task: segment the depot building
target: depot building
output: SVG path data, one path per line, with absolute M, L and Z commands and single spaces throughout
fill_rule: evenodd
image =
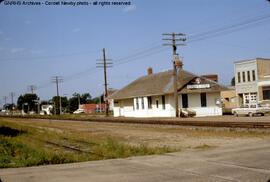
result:
M 126 117 L 175 117 L 175 109 L 182 109 L 191 110 L 196 113 L 196 116 L 215 116 L 222 115 L 222 110 L 220 101 L 220 97 L 221 90 L 226 90 L 226 88 L 217 83 L 217 80 L 214 80 L 209 77 L 199 76 L 184 70 L 180 70 L 177 75 L 177 89 L 179 105 L 179 108 L 175 108 L 173 78 L 173 72 L 172 70 L 156 73 L 154 75 L 152 68 L 149 68 L 146 75 L 139 78 L 129 84 L 123 88 L 112 94 L 109 98 L 113 100 L 113 113 L 115 117 L 123 116 Z

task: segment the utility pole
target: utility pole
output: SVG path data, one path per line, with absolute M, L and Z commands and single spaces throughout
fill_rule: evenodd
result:
M 14 99 L 15 93 L 14 92 L 10 92 L 11 100 L 12 110 L 11 114 L 12 113 L 13 116 L 14 104 Z
M 28 87 L 28 91 L 29 89 L 31 93 L 34 94 L 34 91 L 38 88 L 34 85 L 29 85 Z
M 77 94 L 78 100 L 78 110 L 80 107 L 80 94 L 79 93 Z
M 14 92 L 10 92 L 11 100 L 11 104 L 13 105 L 14 104 L 13 100 L 14 100 L 15 93 Z
M 56 83 L 57 98 L 59 99 L 59 114 L 61 114 L 62 107 L 61 106 L 61 99 L 59 95 L 59 83 L 63 82 L 63 78 L 59 76 L 55 76 L 53 77 L 52 78 L 52 82 L 55 83 Z
M 7 103 L 8 96 L 5 96 L 3 97 L 4 101 L 5 106 Z
M 35 101 L 34 99 L 35 103 L 36 105 L 37 103 L 37 113 L 39 116 L 40 112 L 40 98 L 38 97 Z
M 106 59 L 105 47 L 104 49 L 103 47 L 103 59 L 97 60 L 100 62 L 97 62 L 97 67 L 99 68 L 103 68 L 104 70 L 104 94 L 105 108 L 106 116 L 110 115 L 109 114 L 109 108 L 108 97 L 107 99 L 108 95 L 108 90 L 107 86 L 108 88 L 107 77 L 107 68 L 108 68 L 112 67 L 112 63 L 110 59 Z
M 4 102 L 3 109 L 7 109 L 5 108 L 6 106 L 8 97 L 6 96 L 3 97 Z
M 173 51 L 173 72 L 174 90 L 175 108 L 175 117 L 179 117 L 179 109 L 178 111 L 179 105 L 178 101 L 177 84 L 177 79 L 178 71 L 177 66 L 179 65 L 180 67 L 179 63 L 176 62 L 176 58 L 178 57 L 177 50 L 177 46 L 185 45 L 183 43 L 179 44 L 177 44 L 177 41 L 179 41 L 183 42 L 187 39 L 183 37 L 186 35 L 182 33 L 164 33 L 163 36 L 170 36 L 170 38 L 165 38 L 162 40 L 171 41 L 171 43 L 162 44 L 165 46 L 171 46 Z

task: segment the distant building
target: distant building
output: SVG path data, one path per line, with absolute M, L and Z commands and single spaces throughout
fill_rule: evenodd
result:
M 114 116 L 137 117 L 175 117 L 174 91 L 172 70 L 153 74 L 152 68 L 147 70 L 148 76 L 143 76 L 134 81 L 110 96 L 110 99 L 114 99 L 114 104 L 113 108 Z M 178 75 L 178 81 L 177 85 L 178 91 L 179 109 L 188 109 L 196 112 L 196 116 L 213 116 L 222 115 L 222 111 L 220 99 L 220 94 L 221 90 L 225 90 L 227 89 L 216 82 L 205 77 L 199 76 L 181 69 Z M 216 75 L 211 78 L 217 79 Z
M 42 105 L 41 108 L 41 114 L 48 115 L 52 115 L 53 113 L 53 105 L 45 104 L 46 105 Z
M 88 113 L 89 114 L 99 112 L 105 112 L 105 106 L 106 108 L 105 104 L 101 103 L 103 104 L 81 104 L 79 107 L 79 109 L 83 109 L 84 111 L 84 113 Z
M 258 103 L 263 104 L 270 104 L 270 59 L 258 58 L 255 59 L 240 61 L 235 62 L 235 86 L 236 94 L 238 97 L 238 101 L 239 105 L 250 106 L 258 104 Z
M 235 108 L 239 106 L 238 99 L 237 95 L 236 94 L 235 87 L 233 86 L 229 87 L 226 87 L 229 89 L 222 91 L 221 92 L 222 104 L 223 110 L 224 108 L 223 112 L 230 113 L 231 113 L 231 109 Z

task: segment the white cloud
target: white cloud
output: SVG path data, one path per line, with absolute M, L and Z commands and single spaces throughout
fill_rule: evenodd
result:
M 9 51 L 12 53 L 17 53 L 21 52 L 25 50 L 24 48 L 13 48 Z
M 137 7 L 135 6 L 137 5 L 132 5 L 125 7 L 123 10 L 123 12 L 127 13 L 128 12 L 135 11 Z
M 75 33 L 76 33 L 82 30 L 79 28 L 75 28 L 71 31 Z

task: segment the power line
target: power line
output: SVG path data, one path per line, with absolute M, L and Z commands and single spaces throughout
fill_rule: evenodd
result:
M 142 54 L 148 53 L 149 52 L 157 50 L 155 49 L 159 49 L 163 46 L 159 45 L 156 45 L 156 46 L 146 49 L 142 51 L 140 51 L 138 52 L 125 57 L 123 57 L 119 59 L 118 59 L 114 62 L 121 62 L 121 61 L 129 59 L 135 57 L 140 56 Z M 159 42 L 161 42 L 160 40 Z
M 168 50 L 168 48 L 160 47 L 160 48 L 154 51 L 149 52 L 151 53 L 146 53 L 142 55 L 139 55 L 133 58 L 132 57 L 130 58 L 117 63 L 116 65 L 115 63 L 116 66 L 124 64 L 138 60 L 142 60 L 140 59 L 144 58 L 160 53 L 166 51 L 164 50 Z
M 116 64 L 113 64 L 116 66 L 124 64 L 143 58 L 148 57 L 155 54 L 160 53 L 166 50 L 168 50 L 168 48 L 165 48 L 159 45 L 159 49 L 157 50 L 151 49 L 153 50 L 149 52 L 145 52 L 141 55 L 138 54 L 138 55 L 128 58 L 124 60 L 123 58 L 119 59 L 118 60 L 118 61 Z M 88 74 L 86 75 L 92 74 L 97 72 L 99 71 L 95 68 L 97 67 L 93 67 L 89 68 L 80 72 L 70 75 L 65 77 L 65 82 L 66 82 L 82 77 L 82 76 Z M 38 87 L 36 88 L 39 89 L 45 88 L 51 85 L 51 83 L 46 83 Z M 121 61 L 120 62 L 119 60 L 123 60 Z
M 265 21 L 269 20 L 270 16 L 269 14 L 267 15 L 257 17 L 247 20 L 241 22 L 226 26 L 221 27 L 216 29 L 210 30 L 200 33 L 193 35 L 187 38 L 191 41 L 188 42 L 192 42 L 214 37 L 230 33 L 241 30 L 244 28 L 253 27 L 257 24 L 258 25 L 264 23 L 263 21 Z
M 261 16 L 246 20 L 239 23 L 237 23 L 219 28 L 207 31 L 193 35 L 187 38 L 190 40 L 186 42 L 189 43 L 204 40 L 210 38 L 215 37 L 234 32 L 235 31 L 240 30 L 244 28 L 249 28 L 244 26 L 252 26 L 257 23 L 258 24 L 264 23 L 260 21 L 268 20 L 270 17 L 270 15 L 264 15 L 262 16 Z M 164 49 L 159 45 L 157 45 L 142 51 L 140 51 L 134 54 L 119 59 L 114 62 L 116 62 L 115 66 L 123 64 L 154 55 L 162 52 L 168 49 Z M 93 71 L 91 73 L 95 73 L 95 66 L 84 71 L 79 72 L 74 74 L 67 77 L 67 81 L 71 80 L 77 77 L 78 79 L 81 75 L 88 74 L 89 74 L 89 72 L 89 71 Z M 47 83 L 42 86 L 38 87 L 37 89 L 45 88 L 51 84 Z
M 248 24 L 250 26 L 254 25 L 254 23 L 263 23 L 259 21 L 266 20 L 270 19 L 270 15 L 263 15 L 265 16 L 261 16 L 247 20 L 243 21 L 239 23 L 227 26 L 226 26 L 212 30 L 211 30 L 188 37 L 189 41 L 186 42 L 189 43 L 206 39 L 222 35 L 229 33 L 232 33 L 233 31 L 240 30 L 240 28 L 248 28 L 243 26 Z M 147 56 L 159 53 L 165 50 L 163 49 L 158 49 L 160 46 L 155 46 L 151 48 L 150 48 L 147 50 L 139 52 L 139 54 L 135 54 L 131 55 L 131 57 L 126 57 L 122 58 L 115 62 L 121 62 L 120 64 L 127 63 L 125 62 L 130 62 L 136 60 L 137 57 L 141 58 L 142 58 L 140 54 L 146 54 L 146 57 Z M 155 49 L 159 50 L 147 55 L 146 53 Z M 132 57 L 136 57 L 135 59 L 132 59 Z M 123 61 L 121 60 L 125 59 L 127 60 Z M 114 64 L 117 65 L 119 65 L 118 64 Z

